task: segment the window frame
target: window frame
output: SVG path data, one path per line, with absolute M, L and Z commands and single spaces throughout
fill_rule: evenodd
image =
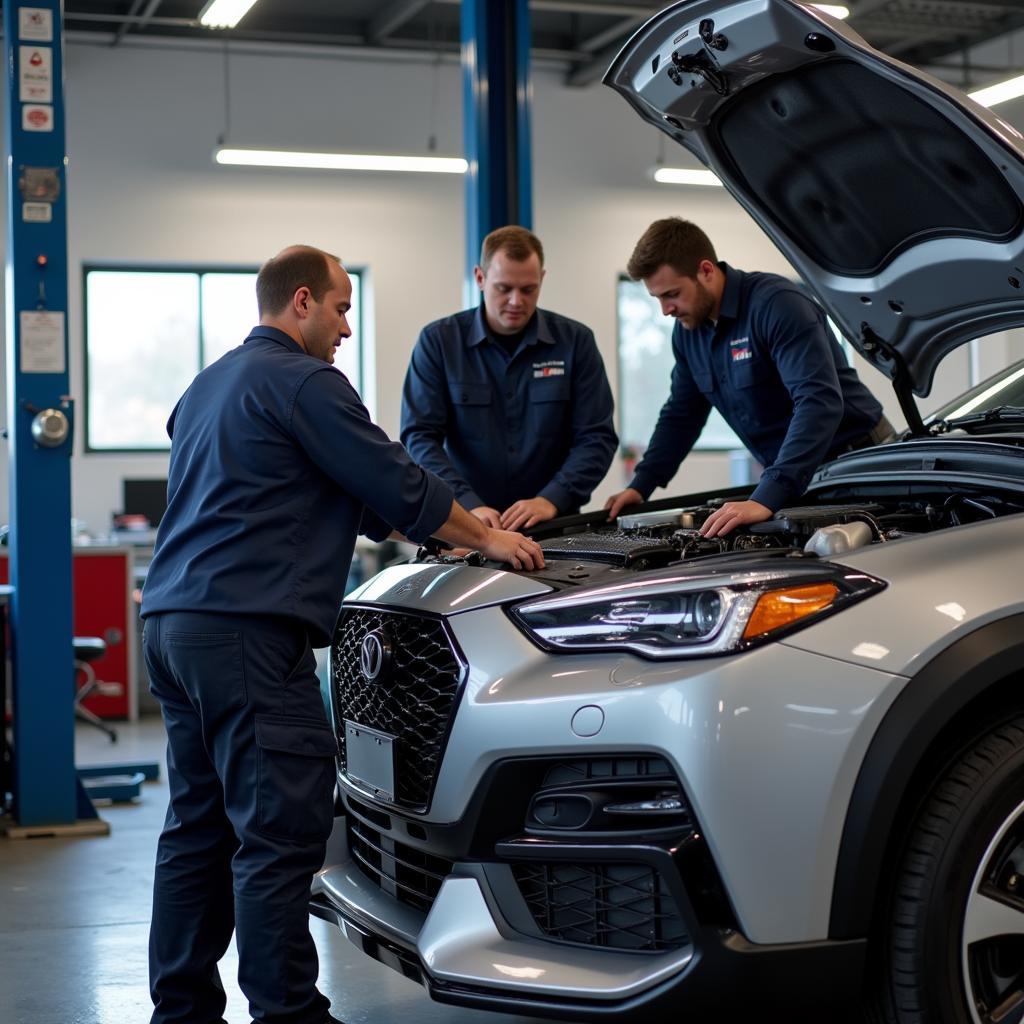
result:
M 90 440 L 90 407 L 91 401 L 89 343 L 89 298 L 88 275 L 93 272 L 103 272 L 145 274 L 181 274 L 194 275 L 198 278 L 197 301 L 197 315 L 198 331 L 196 357 L 197 373 L 204 369 L 203 289 L 202 284 L 203 275 L 241 274 L 256 275 L 260 269 L 258 265 L 236 264 L 176 263 L 138 263 L 93 261 L 82 263 L 82 341 L 83 371 L 82 423 L 83 453 L 93 455 L 166 455 L 170 450 L 170 438 L 165 446 L 153 447 L 137 445 L 121 447 L 94 447 Z M 365 354 L 363 334 L 366 270 L 363 265 L 345 266 L 346 271 L 360 280 L 360 298 L 357 323 L 350 323 L 355 341 L 359 348 L 358 380 L 350 381 L 361 396 L 365 371 Z

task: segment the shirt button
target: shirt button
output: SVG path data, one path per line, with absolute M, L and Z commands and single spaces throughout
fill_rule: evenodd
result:
M 514 454 L 516 450 L 514 445 L 509 445 L 507 448 L 508 453 L 513 454 Z
M 461 395 L 461 401 L 465 402 L 468 401 L 468 394 L 464 392 Z

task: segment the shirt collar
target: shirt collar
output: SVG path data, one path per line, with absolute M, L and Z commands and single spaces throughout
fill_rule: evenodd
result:
M 551 345 L 556 343 L 543 311 L 538 308 L 526 326 L 522 343 L 527 346 L 540 342 Z M 488 339 L 489 334 L 484 316 L 484 306 L 481 301 L 475 313 L 471 332 L 467 340 L 470 347 L 475 347 Z
M 718 265 L 725 275 L 725 281 L 719 311 L 719 321 L 723 318 L 734 320 L 738 317 L 739 310 L 740 296 L 744 272 L 731 268 L 726 262 L 719 262 Z
M 264 325 L 258 325 L 251 330 L 245 342 L 259 338 L 272 341 L 294 351 L 302 353 L 304 351 L 300 345 L 286 333 L 276 328 Z

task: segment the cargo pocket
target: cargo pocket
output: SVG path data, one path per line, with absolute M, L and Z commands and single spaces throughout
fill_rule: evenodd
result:
M 323 722 L 309 719 L 261 715 L 256 717 L 257 771 L 257 829 L 266 836 L 291 841 L 319 842 L 327 839 L 333 825 L 336 742 L 333 732 Z

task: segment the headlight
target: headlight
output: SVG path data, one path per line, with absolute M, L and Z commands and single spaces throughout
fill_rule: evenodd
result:
M 535 640 L 549 650 L 571 652 L 586 650 L 628 650 L 654 659 L 730 653 L 785 635 L 884 588 L 884 582 L 835 565 L 826 570 L 752 574 L 746 573 L 709 580 L 706 576 L 663 578 L 573 592 L 521 605 L 510 612 L 515 620 Z

